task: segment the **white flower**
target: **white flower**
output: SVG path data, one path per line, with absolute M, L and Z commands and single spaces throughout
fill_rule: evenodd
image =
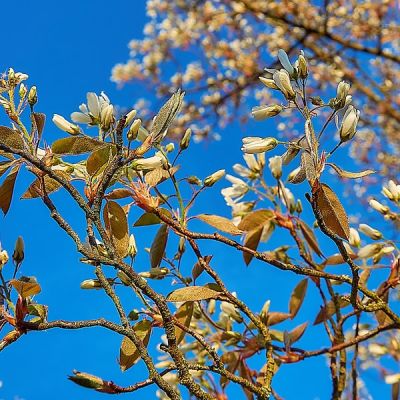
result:
M 397 185 L 393 180 L 389 180 L 387 187 L 383 187 L 382 192 L 385 196 L 391 200 L 396 202 L 400 200 L 400 185 Z
M 222 169 L 215 172 L 209 176 L 204 179 L 204 186 L 209 187 L 213 186 L 213 185 L 225 176 L 225 169 Z
M 221 192 L 227 204 L 230 205 L 234 204 L 236 201 L 240 199 L 248 192 L 249 188 L 247 184 L 242 180 L 233 176 L 228 174 L 227 176 L 226 174 L 226 179 L 232 183 L 233 185 L 230 187 L 222 189 Z
M 372 199 L 369 201 L 369 205 L 374 209 L 384 215 L 388 213 L 389 211 L 389 207 L 385 206 L 379 202 L 374 199 Z
M 373 228 L 366 224 L 360 224 L 359 226 L 359 230 L 366 235 L 372 239 L 375 240 L 381 239 L 383 235 L 382 234 L 379 230 Z
M 273 73 L 273 79 L 275 83 L 279 88 L 287 100 L 293 100 L 296 96 L 296 94 L 291 84 L 289 74 L 286 70 L 282 69 Z
M 132 168 L 136 170 L 152 170 L 160 167 L 163 166 L 164 162 L 164 158 L 159 156 L 160 155 L 156 155 L 151 157 L 135 160 L 132 164 Z
M 351 246 L 358 247 L 360 246 L 361 240 L 359 234 L 357 230 L 351 227 L 350 230 L 349 242 Z
M 52 121 L 58 128 L 72 135 L 76 135 L 80 133 L 80 130 L 78 126 L 73 124 L 68 121 L 63 117 L 61 115 L 55 114 L 54 115 Z
M 337 90 L 337 94 L 335 100 L 335 109 L 338 110 L 344 107 L 346 105 L 349 89 L 350 91 L 350 84 L 344 81 L 341 81 L 338 85 Z
M 257 120 L 261 120 L 278 115 L 283 109 L 283 107 L 279 105 L 271 105 L 269 106 L 258 106 L 253 108 L 252 111 L 252 116 Z
M 349 105 L 345 113 L 341 124 L 339 133 L 341 141 L 345 142 L 353 138 L 355 134 L 357 129 L 357 125 L 360 115 L 360 111 L 355 108 L 351 105 Z

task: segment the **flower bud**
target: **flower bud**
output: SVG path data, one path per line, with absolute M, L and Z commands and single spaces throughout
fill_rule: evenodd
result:
M 101 289 L 102 286 L 101 285 L 100 281 L 96 279 L 89 279 L 87 280 L 83 280 L 85 281 L 81 282 L 80 287 L 82 289 Z
M 392 201 L 397 202 L 400 200 L 400 185 L 397 185 L 393 180 L 389 180 L 387 187 L 383 187 L 382 189 L 382 193 L 388 198 Z
M 139 130 L 141 126 L 141 121 L 140 119 L 136 119 L 132 124 L 129 129 L 127 133 L 127 139 L 130 141 L 132 141 L 136 139 L 138 135 Z
M 338 85 L 337 90 L 337 94 L 334 103 L 334 108 L 337 110 L 341 109 L 346 105 L 346 101 L 350 88 L 350 84 L 344 81 L 341 81 Z
M 381 239 L 383 235 L 380 231 L 373 228 L 366 224 L 360 224 L 359 226 L 359 230 L 367 236 L 374 240 L 377 240 Z
M 132 164 L 132 168 L 136 170 L 153 170 L 162 166 L 164 162 L 162 158 L 157 155 L 151 157 L 135 160 Z
M 203 185 L 207 187 L 211 187 L 212 186 L 221 179 L 225 176 L 225 169 L 222 169 L 215 172 L 204 179 Z
M 379 202 L 374 199 L 372 199 L 369 201 L 369 205 L 374 209 L 384 215 L 388 213 L 390 209 L 388 208 L 390 207 L 385 206 Z
M 126 114 L 126 118 L 124 127 L 127 127 L 133 120 L 137 113 L 138 112 L 134 109 L 132 110 Z
M 32 86 L 29 91 L 28 96 L 28 102 L 31 107 L 32 107 L 37 103 L 38 99 L 37 94 L 37 90 L 36 86 Z
M 271 105 L 269 106 L 258 106 L 253 108 L 252 111 L 252 115 L 254 119 L 259 120 L 264 120 L 264 119 L 278 115 L 283 109 L 283 107 L 279 105 Z
M 6 250 L 2 250 L 1 252 L 0 250 L 0 271 L 1 271 L 4 265 L 8 262 L 9 258 L 8 254 Z
M 357 230 L 351 227 L 350 230 L 349 242 L 351 246 L 358 247 L 360 246 L 361 242 L 361 240 Z
M 302 203 L 300 199 L 297 199 L 296 206 L 296 212 L 300 214 L 303 210 L 303 208 Z
M 375 255 L 379 253 L 383 246 L 383 244 L 370 244 L 361 248 L 358 252 L 358 257 L 363 258 L 368 258 Z
M 168 143 L 165 147 L 166 152 L 169 153 L 173 152 L 175 148 L 175 147 L 174 143 L 170 142 L 172 143 Z
M 305 79 L 307 78 L 308 74 L 308 70 L 307 61 L 303 53 L 301 53 L 298 58 L 298 69 L 299 77 L 304 80 Z
M 215 310 L 216 303 L 215 299 L 210 299 L 208 304 L 207 311 L 210 315 L 214 314 Z
M 200 186 L 202 183 L 200 179 L 198 177 L 194 176 L 190 176 L 187 178 L 187 182 L 192 185 L 195 185 Z
M 250 154 L 254 154 L 261 153 L 272 150 L 278 145 L 278 141 L 274 138 L 270 137 L 265 138 L 253 137 L 247 137 L 242 139 L 243 143 L 241 150 L 245 153 Z
M 72 135 L 77 135 L 81 132 L 78 126 L 73 124 L 69 122 L 63 117 L 61 115 L 55 114 L 54 115 L 52 121 L 58 128 Z
M 16 266 L 19 266 L 22 262 L 24 258 L 24 242 L 22 237 L 20 236 L 19 235 L 15 244 L 14 251 L 12 257 L 14 262 Z
M 296 94 L 291 84 L 290 79 L 289 73 L 285 70 L 282 69 L 273 73 L 273 79 L 276 84 L 279 88 L 287 100 L 294 100 L 296 96 Z
M 260 81 L 267 87 L 272 89 L 279 90 L 279 88 L 276 84 L 273 79 L 269 79 L 264 77 L 259 77 Z
M 115 120 L 114 114 L 114 110 L 113 105 L 109 104 L 108 105 L 104 107 L 101 111 L 100 122 L 101 127 L 104 131 L 108 131 Z
M 342 142 L 346 142 L 353 138 L 355 134 L 357 129 L 357 125 L 360 115 L 360 111 L 356 109 L 351 105 L 349 105 L 343 118 L 340 128 L 339 135 L 340 133 L 340 138 Z
M 135 238 L 133 234 L 131 234 L 129 238 L 129 242 L 128 246 L 127 255 L 133 258 L 137 253 L 137 248 Z
M 280 179 L 282 175 L 282 157 L 280 156 L 275 156 L 270 158 L 269 159 L 269 168 L 272 174 L 275 179 Z
M 22 83 L 21 82 L 19 89 L 18 94 L 19 92 L 19 96 L 22 100 L 24 98 L 27 92 L 27 90 L 26 86 Z
M 189 127 L 188 130 L 187 128 L 183 137 L 180 142 L 180 149 L 183 150 L 187 149 L 190 143 L 190 142 L 192 131 Z
M 239 323 L 243 322 L 243 318 L 233 304 L 223 301 L 220 306 L 221 310 L 231 318 L 237 322 Z

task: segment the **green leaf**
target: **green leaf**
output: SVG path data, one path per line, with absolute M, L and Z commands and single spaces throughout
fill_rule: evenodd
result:
M 328 185 L 321 183 L 315 192 L 315 198 L 317 207 L 321 215 L 323 221 L 327 228 L 335 234 L 347 240 L 349 239 L 350 229 L 347 215 L 342 205 L 336 195 Z
M 29 315 L 36 316 L 38 316 L 42 322 L 47 320 L 48 308 L 47 306 L 39 304 L 34 304 L 32 303 L 27 306 Z
M 290 342 L 292 344 L 293 344 L 300 339 L 303 335 L 308 325 L 308 322 L 306 322 L 294 328 L 293 330 L 289 332 Z
M 174 316 L 180 323 L 187 327 L 189 327 L 193 314 L 194 307 L 194 303 L 192 302 L 186 302 L 180 306 Z M 186 332 L 177 326 L 175 328 L 175 333 L 177 344 L 179 344 L 183 339 L 186 333 Z
M 72 137 L 69 137 L 56 140 L 52 145 L 52 150 L 54 154 L 69 154 L 73 155 L 82 154 L 92 151 L 97 148 L 104 146 L 104 142 L 102 142 L 92 138 L 81 136 L 76 136 Z
M 19 170 L 19 164 L 18 166 L 13 167 L 0 187 L 0 207 L 5 215 L 6 215 L 10 207 L 16 180 Z
M 292 319 L 296 316 L 304 300 L 305 295 L 307 290 L 308 283 L 308 279 L 302 279 L 297 285 L 291 295 L 289 303 L 289 312 L 291 316 Z
M 267 314 L 267 318 L 266 323 L 268 326 L 272 326 L 280 323 L 290 318 L 291 318 L 291 314 L 280 312 L 270 312 Z
M 355 179 L 364 177 L 375 173 L 376 171 L 370 169 L 358 172 L 352 172 L 346 171 L 341 168 L 335 164 L 333 163 L 326 163 L 326 165 L 329 165 L 340 177 L 344 178 Z
M 112 145 L 104 145 L 101 147 L 96 149 L 91 153 L 87 159 L 86 164 L 86 169 L 89 175 L 92 176 L 99 174 L 104 168 L 116 153 L 116 148 Z
M 110 238 L 114 245 L 115 249 L 117 253 L 120 257 L 125 257 L 127 253 L 129 242 L 129 236 L 128 225 L 126 216 L 125 212 L 121 206 L 117 203 L 113 201 L 108 201 L 105 206 L 103 212 L 103 218 L 105 223 L 106 229 Z
M 204 222 L 213 227 L 224 232 L 234 235 L 239 235 L 243 232 L 237 227 L 228 219 L 227 218 L 216 215 L 206 214 L 201 214 L 194 217 Z
M 170 293 L 167 297 L 167 301 L 172 302 L 190 302 L 211 299 L 216 299 L 220 297 L 221 293 L 207 287 L 201 286 L 187 286 L 189 287 L 184 287 L 176 290 Z
M 125 371 L 132 367 L 136 363 L 140 360 L 140 354 L 134 343 L 128 338 L 124 336 L 120 349 L 120 358 L 119 362 L 121 370 Z M 152 326 L 151 325 L 151 321 L 147 320 L 143 320 L 132 326 L 135 333 L 143 343 L 146 347 L 148 344 L 150 339 Z
M 150 250 L 150 254 L 151 268 L 155 268 L 159 267 L 165 252 L 168 236 L 168 225 L 162 224 L 157 233 L 154 239 Z
M 159 224 L 162 222 L 161 221 L 155 214 L 151 213 L 143 213 L 139 218 L 139 219 L 132 225 L 136 227 L 141 226 L 146 226 Z M 171 217 L 171 214 L 168 210 L 164 209 L 160 209 L 161 213 L 165 215 L 166 216 Z
M 20 150 L 24 150 L 24 141 L 20 132 L 18 131 L 5 126 L 0 126 L 0 143 L 12 148 Z

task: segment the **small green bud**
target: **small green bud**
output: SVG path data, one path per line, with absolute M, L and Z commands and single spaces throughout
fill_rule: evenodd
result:
M 141 120 L 139 119 L 135 119 L 128 131 L 127 136 L 128 140 L 131 141 L 135 140 L 137 138 L 139 130 L 141 126 Z

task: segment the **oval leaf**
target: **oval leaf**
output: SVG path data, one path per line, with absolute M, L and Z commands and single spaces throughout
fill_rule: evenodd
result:
M 86 162 L 86 169 L 89 175 L 92 176 L 96 175 L 102 171 L 103 169 L 116 153 L 116 147 L 111 145 L 107 145 L 96 149 L 89 156 Z
M 165 252 L 168 236 L 168 225 L 162 224 L 157 233 L 153 241 L 150 251 L 151 268 L 155 268 L 159 267 Z
M 24 149 L 24 142 L 22 138 L 21 133 L 15 130 L 5 126 L 0 126 L 0 143 L 1 143 L 7 146 L 15 149 L 22 150 Z
M 272 219 L 274 215 L 271 210 L 263 209 L 253 211 L 244 216 L 238 226 L 240 230 L 247 232 L 255 230 L 264 225 Z
M 321 183 L 315 192 L 316 205 L 327 228 L 337 235 L 344 239 L 349 240 L 350 229 L 347 215 L 342 205 L 336 195 L 328 185 Z
M 19 170 L 19 166 L 15 166 L 17 167 L 12 168 L 0 187 L 0 207 L 5 215 L 9 210 L 13 194 L 14 187 Z
M 187 327 L 189 327 L 193 314 L 194 307 L 194 303 L 192 302 L 186 302 L 180 306 L 174 316 L 180 323 Z M 183 339 L 186 333 L 186 332 L 177 326 L 175 328 L 175 333 L 177 344 L 179 344 Z
M 167 297 L 167 301 L 172 302 L 190 302 L 211 299 L 216 299 L 220 297 L 220 292 L 214 290 L 207 287 L 201 286 L 187 286 L 189 287 L 184 287 L 176 290 L 170 293 Z
M 249 232 L 246 235 L 243 245 L 253 250 L 257 250 L 257 248 L 260 242 L 262 235 L 263 230 L 263 226 L 260 226 L 259 228 Z M 246 265 L 250 265 L 249 264 L 253 258 L 253 254 L 247 252 L 243 252 L 243 257 L 246 264 Z
M 296 316 L 303 302 L 307 289 L 308 283 L 308 279 L 304 279 L 298 283 L 291 295 L 289 303 L 289 312 L 291 316 L 292 319 Z
M 35 295 L 41 292 L 41 288 L 39 284 L 37 283 L 35 278 L 30 278 L 26 277 L 28 278 L 15 279 L 11 279 L 10 283 L 16 290 L 22 298 L 24 298 Z
M 115 249 L 117 253 L 120 257 L 125 257 L 127 253 L 129 242 L 129 236 L 128 225 L 126 215 L 122 207 L 117 203 L 113 201 L 108 201 L 105 206 L 103 212 L 103 216 L 106 228 L 107 231 L 114 245 Z
M 216 215 L 205 214 L 201 214 L 195 217 L 199 219 L 217 229 L 230 234 L 235 235 L 239 235 L 243 232 L 237 227 L 228 219 L 227 218 Z
M 322 257 L 323 255 L 320 249 L 315 235 L 312 229 L 303 221 L 299 220 L 299 223 L 300 229 L 306 241 L 311 248 L 318 256 Z
M 133 366 L 140 358 L 140 354 L 134 343 L 128 338 L 124 336 L 120 349 L 120 358 L 119 362 L 121 370 L 125 371 Z M 151 333 L 151 321 L 147 320 L 143 320 L 134 325 L 133 329 L 135 333 L 143 343 L 146 347 L 148 345 Z
M 92 151 L 97 148 L 104 146 L 104 142 L 99 141 L 92 138 L 81 136 L 76 136 L 74 137 L 69 137 L 56 140 L 52 145 L 52 149 L 53 153 L 58 154 L 73 154 L 71 155 L 83 154 Z

